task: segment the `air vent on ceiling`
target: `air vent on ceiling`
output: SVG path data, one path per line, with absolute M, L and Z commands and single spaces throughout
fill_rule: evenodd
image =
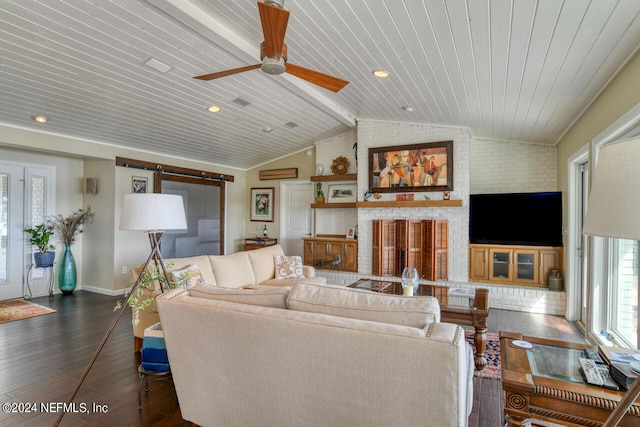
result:
M 143 64 L 158 71 L 164 74 L 171 70 L 173 67 L 155 58 L 152 57 Z
M 237 98 L 232 101 L 232 102 L 236 104 L 242 106 L 240 107 L 245 107 L 251 104 L 251 103 L 240 98 Z
M 291 122 L 289 122 L 284 125 L 292 129 L 298 126 L 299 125 L 294 122 L 289 121 Z

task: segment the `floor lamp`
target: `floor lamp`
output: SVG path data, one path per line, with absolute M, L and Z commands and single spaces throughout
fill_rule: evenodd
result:
M 156 193 L 134 193 L 125 195 L 121 212 L 120 230 L 128 230 L 147 231 L 151 247 L 151 252 L 142 270 L 143 273 L 152 261 L 163 272 L 167 285 L 170 281 L 160 252 L 160 242 L 165 230 L 182 229 L 187 229 L 185 213 L 182 196 Z M 128 308 L 129 299 L 139 285 L 142 273 L 136 281 L 96 350 L 78 381 L 66 404 L 70 405 L 124 311 Z M 59 425 L 66 412 L 62 411 L 55 422 L 54 427 Z
M 608 144 L 600 150 L 592 182 L 583 232 L 588 235 L 635 240 L 640 240 L 640 192 L 638 188 L 640 181 L 640 138 L 634 138 Z M 636 380 L 602 426 L 612 427 L 618 424 L 628 409 L 640 394 L 640 380 Z

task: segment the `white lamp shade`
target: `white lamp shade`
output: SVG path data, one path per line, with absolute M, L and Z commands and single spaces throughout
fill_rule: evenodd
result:
M 160 231 L 168 230 L 187 229 L 187 225 L 182 196 L 176 195 L 156 193 L 130 193 L 132 194 L 125 194 L 121 213 L 120 226 L 120 230 L 138 230 L 149 231 L 156 230 Z
M 640 137 L 609 144 L 601 149 L 592 181 L 591 189 L 588 201 L 588 207 L 583 230 L 584 234 L 635 240 L 640 240 Z

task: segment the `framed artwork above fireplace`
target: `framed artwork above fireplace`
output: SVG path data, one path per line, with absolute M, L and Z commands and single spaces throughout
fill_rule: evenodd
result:
M 453 141 L 441 141 L 404 145 L 369 148 L 369 186 L 371 193 L 420 192 L 437 192 L 453 190 Z

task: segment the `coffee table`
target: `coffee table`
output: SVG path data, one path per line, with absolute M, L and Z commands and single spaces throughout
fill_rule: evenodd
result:
M 474 361 L 477 370 L 482 370 L 488 363 L 485 357 L 487 322 L 489 311 L 488 289 L 482 288 L 477 289 L 467 305 L 449 304 L 449 291 L 450 287 L 441 285 L 420 284 L 417 294 L 421 296 L 431 296 L 436 297 L 440 305 L 441 321 L 474 327 L 474 341 L 476 348 L 476 354 Z M 396 295 L 402 295 L 402 287 L 400 282 L 369 279 L 361 279 L 349 285 L 349 287 Z
M 594 346 L 523 336 L 518 333 L 501 331 L 500 336 L 502 388 L 505 392 L 505 421 L 509 427 L 534 425 L 536 420 L 555 423 L 567 426 L 601 426 L 623 397 L 624 393 L 590 385 L 585 382 L 578 370 L 580 366 L 577 359 L 585 348 Z M 640 426 L 640 399 L 635 400 L 618 426 Z M 512 345 L 515 340 L 523 340 L 533 344 L 533 349 L 529 350 Z

